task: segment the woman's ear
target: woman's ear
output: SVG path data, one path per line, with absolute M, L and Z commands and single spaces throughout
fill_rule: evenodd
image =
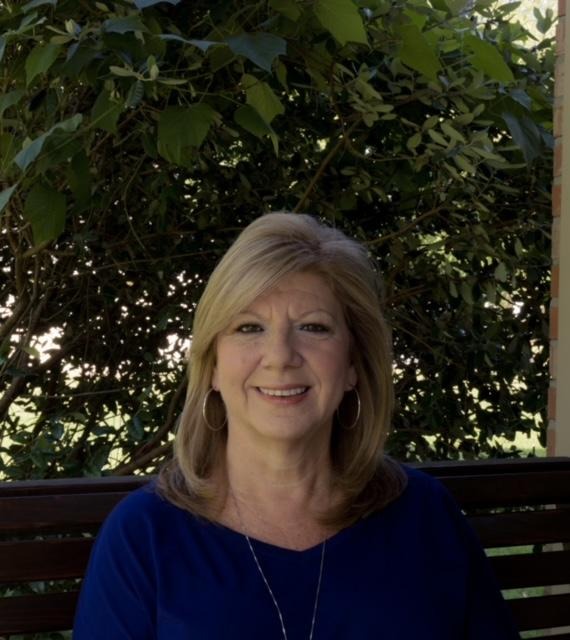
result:
M 215 390 L 215 391 L 219 391 L 217 367 L 214 367 L 211 380 L 211 388 Z

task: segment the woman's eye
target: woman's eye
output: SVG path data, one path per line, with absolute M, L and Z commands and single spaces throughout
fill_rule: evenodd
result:
M 319 323 L 307 323 L 302 326 L 302 330 L 306 331 L 318 333 L 325 333 L 330 331 L 329 327 Z
M 260 325 L 253 323 L 244 323 L 236 326 L 236 333 L 253 333 L 261 331 L 262 329 Z

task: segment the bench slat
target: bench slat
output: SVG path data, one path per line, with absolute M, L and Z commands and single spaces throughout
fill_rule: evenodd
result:
M 0 482 L 0 497 L 18 497 L 63 494 L 61 495 L 102 493 L 109 492 L 129 492 L 146 484 L 156 476 L 107 476 L 96 478 L 92 477 L 18 481 Z
M 59 580 L 79 578 L 84 575 L 94 538 L 64 538 L 58 539 L 10 542 L 0 542 L 0 582 L 7 583 L 20 583 L 41 580 Z
M 128 494 L 124 492 L 111 492 L 100 494 L 64 495 L 17 497 L 0 498 L 0 533 L 12 533 L 24 531 L 28 533 L 75 531 L 98 528 L 111 509 L 123 498 Z
M 548 552 L 525 554 L 517 554 L 506 556 L 491 556 L 490 560 L 501 587 L 503 589 L 559 585 L 570 583 L 570 551 L 548 551 Z
M 71 629 L 78 596 L 78 592 L 45 594 L 0 598 L 0 634 L 23 633 L 31 633 L 45 631 L 62 631 Z
M 507 601 L 511 608 L 516 623 L 520 631 L 524 630 L 545 629 L 551 627 L 560 627 L 567 626 L 569 622 L 570 598 L 570 594 L 562 594 L 560 595 L 549 595 L 545 596 L 514 599 Z
M 494 547 L 565 542 L 570 542 L 570 508 L 568 509 L 560 509 L 470 516 L 468 518 L 479 537 L 483 547 Z
M 507 474 L 521 471 L 535 474 L 541 471 L 549 471 L 568 470 L 568 464 L 570 457 L 566 456 L 553 457 L 519 458 L 514 458 L 450 461 L 429 461 L 417 463 L 410 463 L 409 466 L 419 469 L 437 477 L 452 476 L 456 477 L 474 475 L 481 476 L 489 474 Z
M 570 470 L 566 471 L 527 473 L 492 474 L 481 476 L 438 477 L 464 509 L 480 507 L 488 508 L 510 506 L 549 504 L 563 504 L 569 500 Z

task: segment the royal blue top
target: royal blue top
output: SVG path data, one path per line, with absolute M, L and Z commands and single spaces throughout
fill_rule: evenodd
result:
M 515 640 L 519 638 L 483 552 L 456 504 L 440 483 L 422 472 L 405 468 L 410 482 L 401 496 L 383 510 L 334 535 L 327 543 L 313 640 Z M 200 520 L 159 497 L 151 485 L 132 493 L 118 505 L 106 521 L 96 541 L 78 605 L 73 640 L 283 640 L 279 617 L 243 535 L 223 526 Z M 253 540 L 255 551 L 283 614 L 288 640 L 308 640 L 321 560 L 321 545 L 300 552 Z

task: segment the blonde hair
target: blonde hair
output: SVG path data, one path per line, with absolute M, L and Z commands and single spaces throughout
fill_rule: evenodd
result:
M 245 228 L 214 270 L 196 309 L 188 373 L 189 379 L 186 399 L 175 440 L 173 460 L 160 472 L 158 484 L 159 490 L 165 498 L 199 516 L 212 517 L 212 506 L 217 497 L 225 493 L 226 488 L 216 486 L 212 476 L 225 443 L 225 410 L 218 393 L 209 393 L 207 422 L 220 429 L 214 432 L 205 422 L 202 411 L 204 399 L 209 391 L 214 368 L 216 339 L 235 315 L 247 308 L 256 298 L 273 287 L 286 275 L 301 272 L 315 273 L 324 278 L 341 304 L 352 339 L 352 362 L 357 374 L 361 411 L 356 423 L 348 429 L 337 423 L 333 425 L 331 453 L 336 485 L 345 499 L 331 512 L 323 514 L 322 521 L 344 527 L 382 507 L 397 497 L 405 487 L 405 475 L 398 465 L 384 455 L 384 445 L 390 428 L 393 406 L 392 364 L 390 332 L 381 311 L 379 281 L 365 248 L 339 231 L 324 225 L 305 214 L 273 213 L 261 216 Z

